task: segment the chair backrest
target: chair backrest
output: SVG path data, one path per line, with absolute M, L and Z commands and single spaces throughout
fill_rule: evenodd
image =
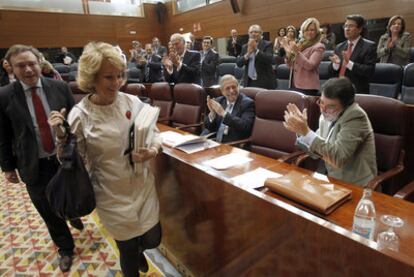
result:
M 281 64 L 277 66 L 276 71 L 277 85 L 277 89 L 281 90 L 285 90 L 289 89 L 289 83 L 290 71 L 289 67 L 285 64 Z
M 219 61 L 219 63 L 236 63 L 236 57 L 232 56 L 220 56 Z
M 56 70 L 61 74 L 68 74 L 70 71 L 70 67 L 67 65 L 59 63 L 56 63 L 53 65 Z
M 403 75 L 403 69 L 400 65 L 385 63 L 377 63 L 375 67 L 375 72 L 373 77 L 370 82 L 370 94 L 385 96 L 386 97 L 397 98 L 401 88 L 402 79 Z
M 217 71 L 219 78 L 227 74 L 235 75 L 234 70 L 234 69 L 236 66 L 236 64 L 234 63 L 222 63 L 217 66 Z
M 331 70 L 330 71 L 330 66 L 331 62 L 329 61 L 322 61 L 319 66 L 319 76 L 321 88 L 326 81 L 333 77 L 333 74 Z
M 300 110 L 308 107 L 309 102 L 307 96 L 299 92 L 282 90 L 268 90 L 259 92 L 255 98 L 256 115 L 254 125 L 251 136 L 250 150 L 253 152 L 277 159 L 287 154 L 293 153 L 296 150 L 295 145 L 296 137 L 295 133 L 289 131 L 283 126 L 284 118 L 284 113 L 288 104 L 293 103 L 297 105 Z
M 204 90 L 201 86 L 194 84 L 183 83 L 175 84 L 173 91 L 173 95 L 175 100 L 175 104 L 171 118 L 171 123 L 173 127 L 178 127 L 186 125 L 195 124 L 200 123 L 202 119 L 203 114 L 205 110 L 206 100 L 206 94 Z M 195 127 L 186 129 L 186 131 L 199 134 L 200 128 Z
M 128 94 L 134 95 L 140 97 L 145 97 L 145 87 L 143 84 L 137 83 L 131 83 L 124 86 L 123 85 L 122 91 Z
M 378 172 L 384 172 L 395 167 L 398 163 L 404 144 L 405 129 L 406 123 L 406 110 L 405 106 L 401 101 L 391 98 L 373 95 L 356 95 L 356 101 L 366 112 L 371 122 L 375 135 L 376 153 Z
M 325 50 L 323 54 L 323 55 L 322 61 L 327 61 L 331 62 L 330 61 L 329 57 L 333 55 L 334 54 L 334 50 Z
M 148 96 L 152 101 L 152 105 L 160 107 L 159 121 L 164 120 L 170 117 L 174 104 L 173 98 L 170 85 L 166 82 L 159 82 L 157 83 L 153 83 L 151 87 L 151 91 L 149 92 Z
M 70 65 L 70 71 L 77 71 L 78 69 L 78 63 L 74 63 Z
M 140 83 L 143 81 L 144 77 L 143 73 L 140 69 L 136 68 L 130 68 L 128 69 L 127 78 L 127 83 Z
M 72 81 L 76 81 L 77 77 L 77 71 L 70 71 L 68 77 L 69 82 Z
M 402 85 L 402 101 L 408 104 L 414 104 L 414 63 L 411 63 L 404 67 L 404 75 Z
M 414 63 L 414 47 L 411 47 L 410 50 L 410 63 Z
M 74 96 L 75 103 L 81 102 L 79 101 L 88 94 L 80 89 L 76 81 L 70 81 L 68 84 L 72 92 L 73 98 Z
M 240 88 L 240 92 L 244 94 L 250 98 L 254 100 L 257 94 L 262 91 L 266 91 L 266 89 L 254 87 L 242 87 L 244 88 Z

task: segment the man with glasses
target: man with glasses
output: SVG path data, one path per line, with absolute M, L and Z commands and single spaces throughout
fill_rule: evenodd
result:
M 19 183 L 19 176 L 26 185 L 27 191 L 34 205 L 46 224 L 50 235 L 57 247 L 60 256 L 59 267 L 64 272 L 69 271 L 72 261 L 74 242 L 70 231 L 64 219 L 55 215 L 48 202 L 45 191 L 48 183 L 57 171 L 59 164 L 56 157 L 55 136 L 47 121 L 48 115 L 52 110 L 67 112 L 74 106 L 74 100 L 69 86 L 63 82 L 41 77 L 41 70 L 39 64 L 40 52 L 31 46 L 19 45 L 14 45 L 7 52 L 5 58 L 11 65 L 18 81 L 0 88 L 0 166 L 5 175 L 6 180 L 11 183 Z M 83 225 L 79 218 L 69 223 L 77 229 L 83 229 Z
M 236 61 L 238 67 L 245 67 L 243 78 L 243 85 L 246 87 L 257 87 L 269 89 L 274 89 L 276 85 L 276 79 L 272 68 L 273 56 L 273 48 L 272 43 L 263 39 L 263 33 L 262 28 L 258 25 L 251 25 L 248 30 L 249 36 L 248 44 L 243 45 L 241 54 Z
M 346 78 L 332 78 L 325 83 L 322 89 L 322 94 L 319 103 L 321 115 L 318 131 L 314 132 L 308 126 L 306 109 L 301 112 L 295 104 L 289 104 L 285 113 L 285 119 L 284 126 L 289 130 L 297 134 L 297 145 L 303 149 L 309 152 L 314 156 L 320 157 L 323 161 L 318 168 L 318 172 L 326 174 L 331 177 L 362 186 L 364 186 L 377 175 L 377 170 L 374 134 L 373 129 L 366 113 L 355 101 L 355 89 L 351 82 Z
M 369 81 L 374 74 L 375 70 L 375 64 L 377 60 L 376 50 L 374 42 L 363 38 L 362 36 L 365 25 L 365 19 L 360 15 L 347 15 L 344 27 L 344 35 L 347 40 L 337 45 L 335 50 L 335 54 L 330 57 L 333 69 L 340 78 L 345 76 L 349 78 L 356 88 L 356 93 L 363 94 L 369 94 Z

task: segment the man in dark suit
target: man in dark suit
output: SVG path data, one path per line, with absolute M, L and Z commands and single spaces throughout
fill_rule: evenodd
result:
M 163 56 L 162 63 L 164 67 L 164 76 L 167 82 L 174 83 L 188 83 L 201 84 L 200 71 L 201 65 L 199 52 L 186 49 L 184 36 L 178 33 L 176 33 L 171 36 L 171 40 L 172 48 L 168 56 Z
M 347 40 L 337 45 L 335 50 L 335 54 L 330 57 L 332 63 L 332 67 L 338 77 L 348 77 L 356 88 L 356 93 L 362 93 L 369 94 L 369 82 L 375 71 L 375 64 L 377 59 L 375 43 L 369 40 L 365 39 L 361 36 L 364 30 L 365 20 L 361 15 L 347 15 L 344 27 L 344 35 Z
M 219 62 L 219 56 L 217 52 L 212 49 L 213 42 L 213 38 L 210 36 L 205 36 L 203 39 L 203 49 L 200 54 L 201 54 L 201 71 L 202 85 L 205 87 L 209 87 L 217 84 L 217 74 L 216 70 Z
M 231 31 L 231 36 L 227 43 L 227 48 L 228 55 L 232 56 L 237 57 L 241 54 L 242 46 L 240 41 L 237 36 L 237 30 L 233 29 Z
M 160 82 L 164 81 L 162 63 L 161 64 L 162 57 L 157 54 L 153 52 L 153 49 L 151 44 L 146 44 L 145 48 L 146 54 L 145 56 L 146 62 L 144 69 L 145 77 L 145 82 L 149 83 Z
M 216 140 L 220 142 L 229 142 L 245 138 L 250 136 L 254 121 L 255 115 L 255 106 L 253 100 L 241 93 L 239 93 L 239 86 L 237 80 L 234 76 L 228 74 L 223 76 L 220 81 L 220 88 L 223 95 L 215 99 L 207 98 L 207 105 L 210 111 L 204 122 L 205 131 L 203 129 L 202 136 L 213 132 L 217 132 L 216 136 Z
M 159 39 L 156 37 L 155 36 L 152 40 L 152 43 L 153 53 L 159 55 L 161 57 L 167 55 L 167 49 L 166 47 L 161 45 Z
M 56 158 L 56 150 L 53 132 L 47 122 L 47 115 L 54 110 L 65 112 L 64 109 L 68 112 L 75 103 L 70 89 L 66 83 L 45 78 L 41 78 L 41 72 L 39 64 L 40 52 L 31 46 L 15 45 L 8 50 L 5 57 L 12 66 L 18 81 L 0 88 L 0 165 L 8 182 L 18 183 L 19 179 L 16 170 L 17 169 L 22 180 L 26 185 L 27 191 L 34 205 L 46 224 L 52 239 L 58 248 L 60 256 L 59 267 L 64 272 L 69 271 L 72 261 L 74 242 L 69 229 L 65 221 L 54 214 L 46 197 L 46 186 L 57 170 L 59 164 Z M 83 229 L 82 222 L 78 219 L 76 223 L 78 228 Z
M 270 42 L 262 39 L 262 28 L 258 25 L 252 25 L 249 29 L 249 42 L 243 46 L 241 54 L 236 61 L 238 67 L 245 67 L 243 78 L 243 85 L 246 87 L 257 87 L 269 89 L 274 89 L 276 85 L 276 79 L 272 68 L 273 54 L 273 48 Z
M 61 46 L 61 52 L 57 55 L 56 59 L 55 57 L 56 62 L 61 63 L 68 65 L 69 65 L 76 62 L 76 58 L 73 54 L 68 51 L 67 47 L 63 46 L 62 48 Z

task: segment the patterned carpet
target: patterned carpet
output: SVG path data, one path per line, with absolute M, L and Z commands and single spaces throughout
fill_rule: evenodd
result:
M 82 232 L 72 228 L 71 229 L 76 244 L 74 260 L 70 273 L 62 274 L 58 266 L 58 258 L 56 249 L 48 233 L 45 225 L 32 204 L 23 184 L 13 184 L 5 182 L 2 171 L 0 172 L 0 276 L 4 277 L 17 276 L 38 276 L 42 277 L 53 276 L 86 276 L 90 277 L 113 276 L 122 276 L 118 259 L 118 253 L 113 240 L 107 234 L 95 214 L 82 218 L 85 228 Z M 142 276 L 162 276 L 149 261 L 150 269 L 147 274 Z

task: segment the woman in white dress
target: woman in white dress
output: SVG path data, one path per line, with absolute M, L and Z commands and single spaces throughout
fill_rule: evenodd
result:
M 90 174 L 96 197 L 97 205 L 96 209 L 102 223 L 114 238 L 120 251 L 120 264 L 124 276 L 139 276 L 139 271 L 146 272 L 148 267 L 143 251 L 147 249 L 157 247 L 161 239 L 161 229 L 159 221 L 159 204 L 155 187 L 153 175 L 147 163 L 144 163 L 144 170 L 140 173 L 134 173 L 134 169 L 130 162 L 130 157 L 124 154 L 129 145 L 129 131 L 138 113 L 144 105 L 137 97 L 120 92 L 120 88 L 125 82 L 126 64 L 116 49 L 110 44 L 93 42 L 86 45 L 79 61 L 78 78 L 79 88 L 91 94 L 82 99 L 70 112 L 68 119 L 72 132 L 77 136 L 79 152 L 83 157 Z M 142 163 L 154 158 L 159 151 L 161 142 L 158 130 L 155 130 L 155 134 L 148 148 L 142 148 L 131 154 L 132 161 L 136 163 Z M 50 116 L 49 123 L 56 132 L 58 140 L 63 140 L 65 135 L 59 126 L 64 118 L 65 111 L 53 111 Z

